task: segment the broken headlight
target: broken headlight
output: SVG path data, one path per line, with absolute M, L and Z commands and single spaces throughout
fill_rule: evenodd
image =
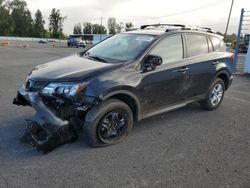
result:
M 84 82 L 86 83 L 50 83 L 46 86 L 45 86 L 41 92 L 44 95 L 51 96 L 55 96 L 57 95 L 65 97 L 70 97 L 74 96 L 79 93 L 86 88 L 86 87 L 88 83 Z

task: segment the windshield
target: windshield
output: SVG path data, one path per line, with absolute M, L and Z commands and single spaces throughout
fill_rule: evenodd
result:
M 98 44 L 89 50 L 84 54 L 84 57 L 93 59 L 105 62 L 116 63 L 124 62 L 133 60 L 139 56 L 153 41 L 155 37 L 155 36 L 150 35 L 132 34 L 118 34 L 111 37 Z

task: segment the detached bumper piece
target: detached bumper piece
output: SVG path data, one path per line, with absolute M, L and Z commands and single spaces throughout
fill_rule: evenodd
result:
M 28 128 L 25 135 L 29 137 L 29 141 L 31 145 L 37 149 L 38 151 L 42 151 L 44 155 L 45 154 L 51 151 L 57 147 L 61 145 L 75 141 L 77 138 L 77 134 L 73 128 L 73 127 L 69 125 L 65 125 L 60 127 L 53 126 L 48 124 L 42 126 L 35 122 L 31 120 L 26 120 Z
M 24 106 L 31 106 L 31 105 L 27 99 L 25 99 L 18 91 L 17 96 L 18 97 L 14 98 L 13 103 L 14 104 L 18 106 L 21 106 L 19 105 Z
M 44 154 L 50 152 L 58 146 L 67 143 L 75 141 L 77 138 L 77 134 L 75 130 L 71 124 L 66 120 L 60 118 L 55 115 L 52 110 L 45 105 L 39 93 L 37 92 L 26 92 L 24 85 L 18 91 L 17 97 L 14 99 L 13 103 L 17 105 L 25 105 L 23 106 L 29 105 L 33 107 L 36 111 L 36 113 L 32 120 L 27 120 L 28 127 L 24 136 L 21 140 L 29 143 L 33 146 L 38 150 L 43 152 Z

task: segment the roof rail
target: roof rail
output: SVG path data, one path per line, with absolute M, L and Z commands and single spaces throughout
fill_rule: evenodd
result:
M 215 33 L 211 28 L 205 27 L 201 27 L 199 28 L 207 30 L 207 32 L 211 33 Z
M 165 30 L 165 32 L 167 32 L 179 29 L 183 30 L 187 30 L 204 31 L 210 33 L 215 33 L 211 28 L 205 27 L 191 27 L 180 24 L 162 24 L 158 23 L 160 24 L 154 24 L 142 25 L 140 28 L 141 30 L 146 29 L 148 28 L 149 29 L 148 27 L 153 27 L 158 28 L 166 26 L 168 28 L 164 28 Z
M 179 24 L 151 24 L 147 25 L 143 25 L 139 28 L 143 30 L 143 29 L 147 29 L 146 28 L 151 26 L 154 27 L 166 26 L 171 27 L 178 27 L 185 28 L 185 25 Z
M 204 31 L 210 33 L 216 33 L 210 28 L 206 27 L 202 27 L 196 26 L 198 27 L 187 27 L 184 29 L 189 30 L 202 31 Z

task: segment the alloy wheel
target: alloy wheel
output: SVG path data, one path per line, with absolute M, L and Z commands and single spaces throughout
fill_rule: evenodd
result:
M 216 84 L 212 92 L 211 96 L 210 101 L 213 106 L 217 106 L 221 101 L 224 93 L 224 89 L 222 85 L 223 84 L 218 83 L 220 84 Z
M 98 131 L 98 136 L 101 141 L 105 143 L 110 143 L 115 142 L 123 137 L 126 131 L 128 123 L 127 120 L 126 114 L 123 113 L 123 112 L 116 110 L 115 110 L 106 114 L 102 119 L 99 124 Z

